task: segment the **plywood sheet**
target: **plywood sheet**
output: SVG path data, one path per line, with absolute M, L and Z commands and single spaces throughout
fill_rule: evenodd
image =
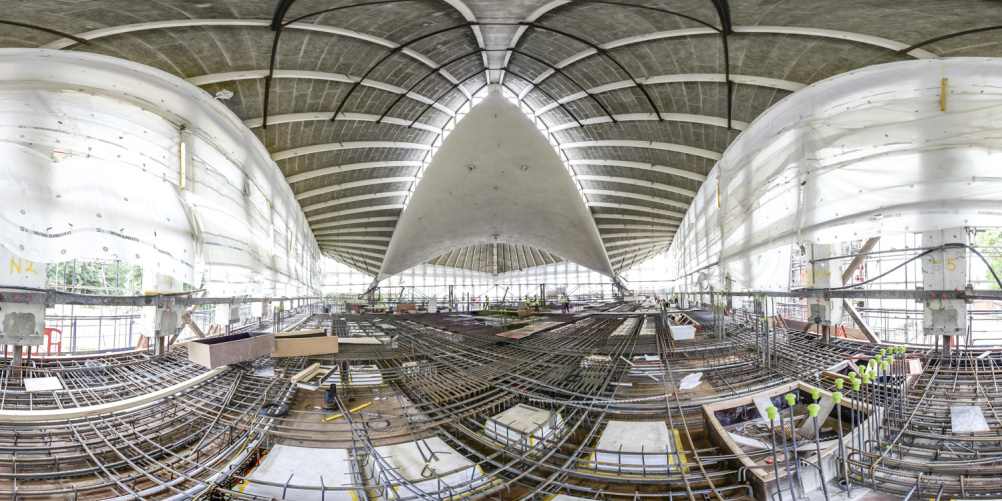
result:
M 561 322 L 541 322 L 533 324 L 515 330 L 499 333 L 496 335 L 512 339 L 521 339 L 533 334 L 556 326 L 561 324 Z

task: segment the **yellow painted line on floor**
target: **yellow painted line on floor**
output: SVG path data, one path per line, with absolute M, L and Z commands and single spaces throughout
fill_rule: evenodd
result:
M 369 406 L 374 402 L 369 402 L 362 405 L 349 410 L 348 413 L 352 413 Z M 344 414 L 338 414 L 321 420 L 324 422 L 328 422 L 340 418 L 344 416 Z

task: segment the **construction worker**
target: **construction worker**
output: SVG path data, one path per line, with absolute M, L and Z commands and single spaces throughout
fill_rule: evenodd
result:
M 489 296 L 485 296 L 485 310 L 489 310 L 490 308 L 490 303 Z
M 529 295 L 526 295 L 524 303 L 525 307 L 525 309 L 527 312 L 530 308 L 530 299 Z
M 566 292 L 563 296 L 562 301 L 562 309 L 563 313 L 569 313 L 569 298 Z
M 539 306 L 539 302 L 537 298 L 537 296 L 533 296 L 532 305 L 533 303 L 533 308 L 535 312 L 539 312 L 540 311 Z

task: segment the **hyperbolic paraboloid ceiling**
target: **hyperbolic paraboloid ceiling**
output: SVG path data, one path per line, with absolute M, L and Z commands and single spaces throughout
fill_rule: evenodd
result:
M 936 37 L 998 24 L 1002 4 L 988 0 L 831 1 L 825 0 L 555 0 L 192 0 L 37 0 L 5 3 L 0 23 L 0 46 L 54 48 L 107 54 L 146 64 L 185 78 L 221 99 L 258 135 L 282 170 L 300 202 L 324 253 L 374 276 L 379 270 L 400 214 L 445 130 L 453 129 L 456 115 L 492 82 L 516 96 L 547 130 L 575 173 L 614 269 L 621 272 L 666 248 L 688 204 L 717 159 L 736 135 L 769 106 L 807 84 L 867 65 L 918 58 L 1000 55 L 1002 31 L 983 31 L 937 41 L 913 50 L 901 50 Z M 434 261 L 459 264 L 449 253 Z

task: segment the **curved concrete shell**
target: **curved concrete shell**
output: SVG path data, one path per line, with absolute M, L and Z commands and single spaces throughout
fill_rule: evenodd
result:
M 491 93 L 466 116 L 446 139 L 428 167 L 394 233 L 378 278 L 384 279 L 450 251 L 468 245 L 494 243 L 520 244 L 540 249 L 609 276 L 614 274 L 593 219 L 561 159 L 545 137 L 521 111 L 499 93 Z

